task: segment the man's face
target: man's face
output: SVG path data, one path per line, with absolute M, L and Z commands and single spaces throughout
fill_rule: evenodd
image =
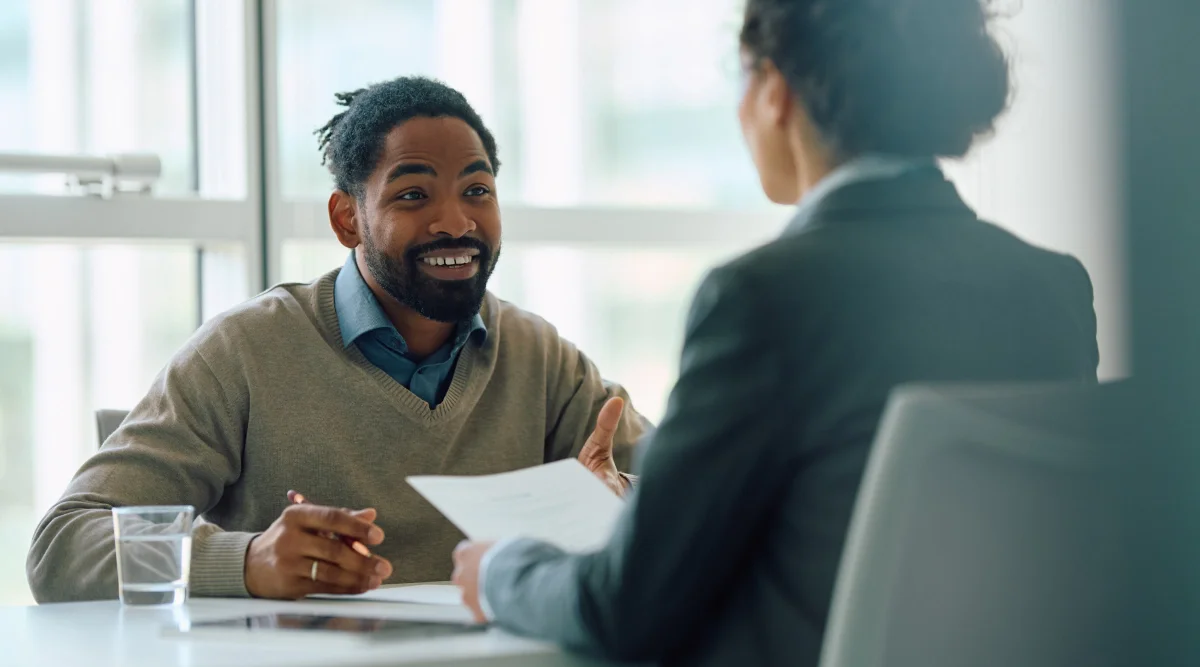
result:
M 478 135 L 461 119 L 447 118 L 414 118 L 393 129 L 386 137 L 382 158 L 367 183 L 358 210 L 363 257 L 373 280 L 391 296 L 427 319 L 445 322 L 462 322 L 478 312 L 500 250 L 501 223 L 493 169 Z

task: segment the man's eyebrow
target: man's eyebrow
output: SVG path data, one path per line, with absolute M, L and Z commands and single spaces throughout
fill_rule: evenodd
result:
M 483 172 L 495 176 L 491 167 L 486 160 L 480 159 L 473 162 L 464 168 L 459 175 L 459 179 L 474 173 Z
M 421 163 L 401 163 L 393 169 L 388 178 L 389 183 L 403 176 L 415 174 L 421 174 L 433 176 L 437 175 L 436 171 L 432 166 Z

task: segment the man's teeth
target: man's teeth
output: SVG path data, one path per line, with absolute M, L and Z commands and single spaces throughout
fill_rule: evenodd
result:
M 468 255 L 453 257 L 426 257 L 421 259 L 427 264 L 433 266 L 442 266 L 446 265 L 451 266 L 466 264 L 470 263 L 473 258 Z

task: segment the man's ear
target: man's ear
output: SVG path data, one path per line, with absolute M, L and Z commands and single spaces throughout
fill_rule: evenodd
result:
M 328 203 L 328 211 L 331 228 L 340 243 L 346 248 L 355 249 L 361 242 L 357 222 L 357 200 L 353 195 L 341 190 L 335 190 L 330 196 Z

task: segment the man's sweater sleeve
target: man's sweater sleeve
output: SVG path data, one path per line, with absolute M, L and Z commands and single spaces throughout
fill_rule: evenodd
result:
M 101 449 L 82 466 L 60 499 L 37 526 L 27 561 L 27 575 L 34 597 L 40 602 L 110 599 L 117 597 L 117 569 L 111 509 L 116 506 L 193 504 L 197 515 L 209 510 L 219 501 L 226 487 L 239 478 L 249 396 L 240 373 L 216 373 L 195 345 L 188 344 L 158 376 L 148 393 Z M 255 534 L 227 532 L 201 520 L 194 526 L 190 580 L 192 594 L 202 596 L 247 596 L 244 581 L 245 550 Z
M 626 390 L 620 385 L 604 380 L 594 364 L 571 343 L 557 337 L 547 348 L 556 352 L 551 361 L 549 377 L 546 449 L 545 461 L 549 462 L 577 456 L 594 429 L 599 411 L 606 401 L 613 397 L 622 397 L 625 407 L 614 438 L 614 458 L 620 471 L 627 473 L 632 471 L 634 454 L 638 441 L 651 427 L 651 423 L 636 411 Z

